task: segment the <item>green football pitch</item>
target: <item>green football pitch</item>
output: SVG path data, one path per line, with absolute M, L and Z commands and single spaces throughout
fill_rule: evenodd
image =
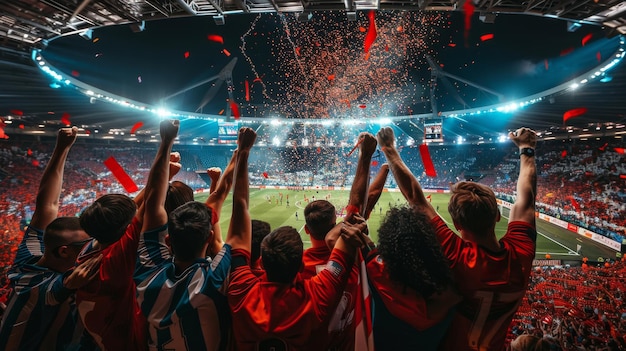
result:
M 300 232 L 306 249 L 310 244 L 309 238 L 304 229 L 304 217 L 303 210 L 308 201 L 316 199 L 325 199 L 331 202 L 339 211 L 346 206 L 348 201 L 349 191 L 333 190 L 311 190 L 259 189 L 251 188 L 249 206 L 252 219 L 264 220 L 270 224 L 272 229 L 282 226 L 292 226 Z M 594 261 L 599 257 L 614 259 L 617 252 L 581 236 L 547 222 L 537 219 L 537 229 L 538 233 L 536 255 L 536 259 L 545 259 L 548 253 L 552 259 L 560 259 L 566 261 L 580 261 L 584 256 Z M 407 204 L 400 192 L 383 192 L 368 221 L 370 234 L 373 240 L 377 242 L 377 230 L 388 209 L 393 206 Z M 444 193 L 427 193 L 431 198 L 432 205 L 436 208 L 440 215 L 450 226 L 454 230 L 450 216 L 447 210 L 449 195 Z M 230 221 L 232 205 L 230 194 L 223 207 L 219 223 L 225 236 Z M 508 209 L 503 208 L 501 221 L 496 224 L 496 235 L 500 238 L 506 233 L 508 218 Z M 209 194 L 199 193 L 194 197 L 198 201 L 204 202 Z M 279 194 L 284 195 L 281 203 Z M 578 244 L 582 248 L 577 252 Z

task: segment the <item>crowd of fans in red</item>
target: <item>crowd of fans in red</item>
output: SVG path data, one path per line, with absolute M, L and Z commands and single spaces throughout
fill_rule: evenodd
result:
M 596 267 L 591 264 L 580 267 L 538 267 L 533 273 L 527 294 L 510 328 L 509 340 L 523 333 L 556 337 L 564 350 L 607 350 L 626 349 L 626 309 L 623 301 L 626 290 L 626 262 L 617 262 L 610 265 Z M 538 181 L 537 210 L 576 224 L 619 241 L 624 238 L 626 225 L 626 180 L 619 176 L 626 174 L 625 157 L 603 142 L 599 141 L 594 143 L 570 145 L 565 150 L 561 144 L 544 142 L 539 145 L 537 155 Z M 33 209 L 39 180 L 55 143 L 20 142 L 4 141 L 0 146 L 0 189 L 0 230 L 3 239 L 0 243 L 0 286 L 7 287 L 5 272 L 11 264 L 28 219 L 29 207 Z M 113 192 L 126 193 L 102 163 L 113 154 L 137 184 L 143 184 L 149 168 L 145 153 L 152 154 L 152 150 L 134 146 L 89 145 L 76 143 L 65 169 L 65 187 L 61 195 L 60 215 L 75 215 L 100 195 Z M 502 197 L 513 196 L 515 187 L 514 175 L 518 173 L 513 150 L 478 145 L 474 150 L 469 147 L 461 154 L 451 147 L 431 148 L 439 179 L 429 180 L 423 176 L 424 187 L 442 187 L 449 183 L 465 178 L 468 173 L 483 173 L 481 177 Z M 177 177 L 196 188 L 204 185 L 194 169 L 200 166 L 206 167 L 203 156 L 188 158 L 194 162 L 183 166 L 183 170 Z M 417 149 L 406 147 L 402 152 L 408 166 L 415 169 L 413 174 L 420 174 L 421 163 Z M 264 158 L 251 156 L 251 172 L 261 172 L 264 166 L 255 164 Z M 229 158 L 212 155 L 208 159 L 225 161 L 219 167 L 224 167 Z M 5 302 L 9 290 L 0 287 L 0 301 Z M 308 156 L 328 157 L 326 152 L 322 153 L 313 151 Z M 221 152 L 227 155 L 229 149 L 223 148 Z

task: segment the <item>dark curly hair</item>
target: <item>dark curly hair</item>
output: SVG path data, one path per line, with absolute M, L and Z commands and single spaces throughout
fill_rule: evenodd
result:
M 379 240 L 378 251 L 383 260 L 385 269 L 391 280 L 417 291 L 422 297 L 427 298 L 433 294 L 441 292 L 451 285 L 453 278 L 447 261 L 442 252 L 441 247 L 436 238 L 434 229 L 427 218 L 423 214 L 416 212 L 410 207 L 403 206 L 392 208 L 382 222 L 378 232 Z

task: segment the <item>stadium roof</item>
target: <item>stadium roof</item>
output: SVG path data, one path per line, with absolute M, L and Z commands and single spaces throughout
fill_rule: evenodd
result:
M 47 63 L 72 81 L 125 99 L 155 107 L 165 102 L 191 114 L 219 118 L 229 114 L 229 97 L 238 102 L 244 116 L 263 119 L 282 117 L 339 119 L 439 115 L 455 120 L 444 126 L 456 134 L 487 135 L 523 125 L 546 131 L 552 129 L 568 130 L 562 116 L 569 110 L 585 107 L 586 113 L 566 123 L 580 133 L 594 126 L 614 131 L 624 124 L 626 68 L 620 64 L 578 90 L 566 89 L 546 94 L 543 100 L 507 116 L 454 115 L 455 111 L 471 110 L 542 93 L 603 66 L 619 48 L 619 35 L 626 32 L 626 2 L 614 1 L 477 1 L 471 22 L 465 20 L 464 2 L 450 1 L 245 1 L 188 0 L 168 1 L 5 1 L 0 4 L 0 74 L 1 84 L 0 115 L 9 115 L 27 126 L 58 125 L 65 112 L 73 123 L 92 128 L 128 130 L 140 120 L 146 130 L 157 125 L 145 113 L 85 95 L 87 89 L 51 88 L 55 80 L 41 71 L 31 51 L 38 50 Z M 377 38 L 370 56 L 364 57 L 363 42 L 370 31 L 368 13 L 370 9 L 384 10 L 376 13 Z M 207 35 L 218 35 L 225 43 L 212 42 Z M 320 60 L 322 48 L 331 59 Z M 428 88 L 434 80 L 432 95 Z

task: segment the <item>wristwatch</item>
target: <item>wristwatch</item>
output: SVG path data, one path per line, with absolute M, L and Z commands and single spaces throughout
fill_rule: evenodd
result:
M 525 148 L 521 148 L 519 151 L 520 155 L 525 155 L 529 157 L 534 157 L 535 155 L 535 150 L 534 148 L 526 147 Z

